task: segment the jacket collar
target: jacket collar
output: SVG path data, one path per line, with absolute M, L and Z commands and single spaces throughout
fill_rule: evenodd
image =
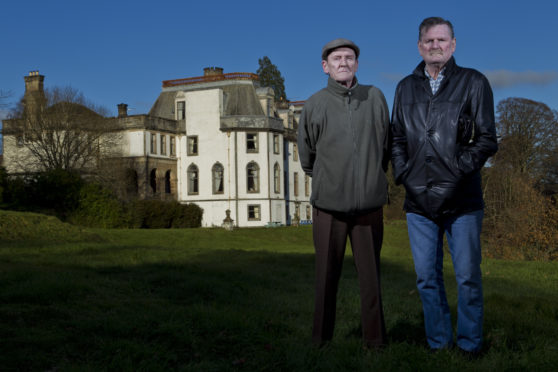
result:
M 452 56 L 448 61 L 444 67 L 445 68 L 444 75 L 445 77 L 449 77 L 455 71 L 458 66 L 456 65 L 455 58 Z M 424 60 L 414 69 L 413 74 L 425 79 L 429 78 L 424 74 L 425 64 Z
M 358 81 L 355 75 L 353 82 L 354 82 L 350 89 L 342 85 L 330 77 L 328 78 L 328 82 L 327 89 L 331 91 L 335 94 L 337 95 L 346 96 L 350 91 L 354 91 L 358 85 Z

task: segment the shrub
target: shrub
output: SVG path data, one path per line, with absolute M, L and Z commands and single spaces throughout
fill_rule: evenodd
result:
M 112 228 L 128 227 L 130 223 L 130 219 L 129 214 L 122 202 L 118 200 L 112 192 L 98 184 L 92 183 L 88 183 L 83 186 L 80 191 L 79 207 L 69 216 L 68 221 L 74 224 L 91 227 Z
M 388 202 L 384 207 L 384 217 L 386 221 L 389 221 L 405 219 L 405 213 L 403 209 L 405 198 L 405 190 L 403 186 L 395 184 L 395 180 L 393 176 L 393 170 L 390 162 L 387 174 L 388 184 L 388 191 L 389 195 Z
M 55 169 L 41 173 L 30 179 L 30 197 L 31 207 L 47 214 L 53 214 L 65 221 L 71 212 L 78 208 L 80 197 L 80 192 L 85 183 L 79 174 L 75 172 L 59 169 Z
M 4 190 L 5 190 L 8 183 L 8 180 L 7 173 L 4 167 L 0 167 L 0 207 L 4 202 Z
M 192 203 L 188 204 L 182 204 L 175 202 L 177 205 L 171 228 L 195 228 L 201 226 L 201 222 L 203 215 L 203 209 L 197 205 Z
M 80 190 L 85 183 L 78 173 L 57 169 L 59 170 L 52 170 L 29 176 L 25 178 L 21 177 L 8 178 L 6 175 L 2 175 L 0 181 L 0 186 L 3 190 L 2 197 L 2 201 L 5 208 L 14 210 L 40 212 L 46 214 L 54 215 L 65 221 L 69 213 L 77 208 L 79 204 Z
M 558 209 L 551 199 L 541 194 L 536 188 L 534 182 L 524 175 L 510 172 L 511 173 L 498 174 L 497 182 L 486 188 L 486 227 L 488 244 L 485 251 L 489 257 L 535 260 L 551 260 L 558 259 Z
M 130 211 L 131 221 L 130 227 L 137 228 L 173 228 L 200 227 L 203 211 L 200 207 L 194 204 L 183 205 L 175 201 L 145 200 L 138 200 L 127 204 Z
M 169 228 L 171 225 L 172 214 L 168 212 L 167 207 L 168 209 L 167 203 L 157 200 L 137 200 L 128 205 L 131 210 L 132 219 L 133 223 L 132 227 L 137 228 Z
M 25 181 L 20 177 L 10 179 L 6 178 L 3 182 L 2 188 L 3 188 L 2 202 L 3 208 L 7 209 L 16 210 L 27 210 L 30 204 L 29 197 L 29 189 Z

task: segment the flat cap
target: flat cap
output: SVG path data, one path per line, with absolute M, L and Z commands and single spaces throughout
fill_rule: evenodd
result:
M 355 54 L 357 58 L 359 57 L 360 49 L 355 43 L 350 40 L 342 38 L 338 38 L 331 41 L 326 44 L 322 49 L 322 60 L 326 60 L 328 56 L 334 49 L 342 47 L 348 47 L 354 50 Z

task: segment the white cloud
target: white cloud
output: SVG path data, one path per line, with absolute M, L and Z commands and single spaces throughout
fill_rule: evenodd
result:
M 519 85 L 546 85 L 558 81 L 558 71 L 544 71 L 540 72 L 534 71 L 526 71 L 520 72 L 505 70 L 497 70 L 493 71 L 488 71 L 484 73 L 490 82 L 493 88 L 504 88 Z

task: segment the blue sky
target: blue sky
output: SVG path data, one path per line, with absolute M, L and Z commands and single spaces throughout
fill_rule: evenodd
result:
M 553 109 L 558 109 L 558 21 L 558 3 L 550 0 L 510 1 L 451 1 L 303 1 L 165 1 L 130 1 L 106 0 L 88 1 L 27 1 L 5 0 L 0 5 L 1 29 L 0 90 L 11 92 L 10 105 L 20 99 L 24 91 L 23 77 L 35 69 L 45 76 L 45 87 L 72 86 L 94 103 L 104 106 L 115 116 L 117 103 L 128 103 L 131 114 L 147 113 L 161 90 L 161 81 L 203 75 L 203 67 L 218 66 L 229 72 L 256 72 L 259 58 L 268 55 L 284 76 L 288 100 L 304 100 L 326 84 L 320 64 L 321 47 L 336 36 L 352 39 L 362 48 L 357 75 L 361 83 L 376 85 L 383 91 L 390 107 L 397 82 L 412 71 L 420 61 L 417 49 L 417 27 L 423 18 L 434 15 L 449 19 L 454 24 L 457 42 L 455 57 L 459 65 L 476 68 L 487 75 L 492 84 L 496 103 L 507 97 L 523 97 L 543 102 Z

